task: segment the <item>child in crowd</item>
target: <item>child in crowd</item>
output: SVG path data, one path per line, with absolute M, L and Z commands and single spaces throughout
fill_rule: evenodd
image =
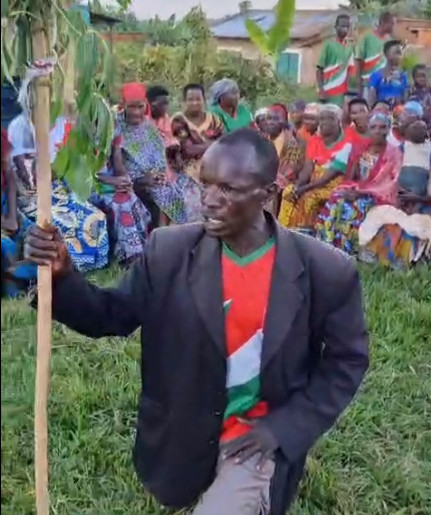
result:
M 399 183 L 401 190 L 416 195 L 425 196 L 428 189 L 431 165 L 431 143 L 428 138 L 427 127 L 425 122 L 421 120 L 416 120 L 407 127 L 405 135 L 406 140 L 401 147 L 403 151 L 403 163 L 399 178 Z
M 294 131 L 298 131 L 302 128 L 303 124 L 303 119 L 304 115 L 307 105 L 304 100 L 296 100 L 291 106 L 289 112 L 289 121 L 291 124 Z
M 392 108 L 400 104 L 404 103 L 407 99 L 409 87 L 407 75 L 401 68 L 401 64 L 403 53 L 401 42 L 397 40 L 392 40 L 385 43 L 384 48 L 384 52 L 387 62 L 386 66 L 372 74 L 370 80 L 370 104 L 372 105 L 379 101 L 388 101 Z

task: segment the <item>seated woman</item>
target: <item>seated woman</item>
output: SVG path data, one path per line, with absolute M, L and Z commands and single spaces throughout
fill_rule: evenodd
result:
M 377 113 L 371 117 L 369 125 L 370 141 L 361 142 L 354 145 L 350 156 L 346 178 L 334 192 L 318 216 L 316 226 L 316 236 L 320 239 L 351 254 L 358 253 L 358 229 L 370 208 L 375 205 L 395 202 L 397 193 L 397 180 L 401 164 L 401 153 L 397 148 L 387 144 L 387 138 L 390 126 L 390 120 L 385 114 Z
M 31 226 L 31 222 L 18 211 L 16 200 L 16 184 L 15 177 L 9 165 L 11 146 L 8 140 L 7 132 L 1 128 L 1 251 L 2 275 L 1 292 L 2 296 L 16 297 L 22 289 L 26 287 L 37 278 L 37 268 L 23 259 L 23 254 L 24 240 L 28 230 Z
M 253 124 L 253 119 L 251 111 L 244 105 L 240 101 L 240 91 L 236 82 L 230 79 L 225 78 L 216 82 L 211 88 L 212 104 L 210 110 L 213 114 L 217 115 L 223 123 L 225 132 L 232 132 L 238 129 L 248 127 Z
M 266 121 L 263 126 L 263 135 L 272 141 L 276 149 L 279 159 L 279 166 L 276 183 L 279 189 L 279 193 L 274 201 L 272 208 L 273 215 L 277 216 L 279 211 L 282 191 L 292 182 L 296 180 L 300 171 L 304 167 L 305 148 L 305 144 L 296 139 L 292 131 L 286 128 L 288 123 L 288 113 L 286 107 L 280 104 L 275 104 L 268 109 Z
M 122 163 L 121 150 L 121 136 L 113 140 L 111 161 L 98 175 L 99 184 L 99 192 L 92 195 L 91 202 L 106 213 L 111 245 L 114 257 L 121 266 L 128 266 L 136 259 L 143 254 L 147 237 L 148 227 L 151 217 L 149 212 L 133 191 L 133 184 Z
M 404 268 L 420 261 L 427 262 L 431 256 L 431 154 L 428 146 L 428 165 L 423 161 L 426 138 L 426 125 L 422 120 L 410 123 L 406 131 L 407 142 L 417 146 L 417 152 L 404 154 L 402 170 L 398 182 L 398 206 L 384 205 L 375 207 L 370 210 L 359 230 L 359 242 L 361 246 L 360 257 L 365 262 L 377 262 L 393 268 Z M 417 155 L 417 161 L 412 161 L 413 155 Z
M 347 141 L 342 129 L 342 110 L 337 106 L 329 104 L 321 105 L 319 121 L 320 125 L 320 134 L 313 136 L 307 144 L 305 164 L 295 184 L 288 185 L 283 192 L 279 217 L 279 221 L 283 226 L 297 229 L 313 234 L 315 221 L 318 213 L 335 189 L 341 182 L 346 171 L 352 145 Z
M 106 218 L 104 214 L 89 202 L 80 200 L 69 188 L 65 180 L 58 180 L 54 178 L 52 184 L 52 216 L 53 224 L 58 227 L 66 242 L 73 262 L 78 270 L 85 272 L 105 267 L 108 261 L 109 245 Z M 9 139 L 13 149 L 14 163 L 21 159 L 25 164 L 25 170 L 16 173 L 17 179 L 17 202 L 19 210 L 33 222 L 37 220 L 37 197 L 35 185 L 31 181 L 32 173 L 37 183 L 35 162 L 36 156 L 35 138 L 30 142 L 23 143 L 22 125 L 11 124 L 9 128 Z M 50 137 L 50 151 L 51 163 L 54 162 L 58 151 L 66 142 L 73 123 L 66 117 L 59 117 L 51 130 Z M 29 128 L 28 133 L 34 134 L 32 123 L 24 113 L 24 119 Z M 24 173 L 26 169 L 28 173 L 28 180 L 24 181 Z
M 138 83 L 124 84 L 122 92 L 124 108 L 124 112 L 119 115 L 116 121 L 115 135 L 124 169 L 132 181 L 135 192 L 154 217 L 159 213 L 162 218 L 174 223 L 179 224 L 188 222 L 183 197 L 167 176 L 167 165 L 164 142 L 158 130 L 151 120 L 145 87 Z M 152 223 L 153 227 L 158 225 L 159 221 L 153 218 Z
M 203 86 L 199 84 L 189 84 L 183 89 L 184 111 L 173 116 L 172 123 L 172 129 L 174 137 L 179 141 L 180 145 L 186 173 L 198 182 L 199 176 L 201 160 L 207 148 L 223 134 L 224 130 L 223 124 L 218 116 L 210 112 L 206 111 L 205 91 Z

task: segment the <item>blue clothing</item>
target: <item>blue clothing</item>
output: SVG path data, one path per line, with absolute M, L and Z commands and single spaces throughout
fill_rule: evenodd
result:
M 20 292 L 20 287 L 26 287 L 37 278 L 37 267 L 34 265 L 22 259 L 24 239 L 28 231 L 32 225 L 28 219 L 18 211 L 18 231 L 13 235 L 2 231 L 1 240 L 2 280 L 2 296 L 17 297 Z M 7 196 L 5 192 L 1 192 L 1 210 L 2 214 L 7 214 Z M 3 269 L 7 277 L 3 279 Z
M 370 78 L 369 87 L 375 89 L 377 97 L 377 101 L 387 101 L 394 105 L 404 99 L 405 94 L 409 89 L 407 74 L 403 71 L 397 70 L 391 73 L 390 77 L 385 77 L 385 70 L 381 69 L 373 73 Z

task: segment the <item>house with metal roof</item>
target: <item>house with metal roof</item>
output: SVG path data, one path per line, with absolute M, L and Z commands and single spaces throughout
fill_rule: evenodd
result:
M 279 74 L 292 82 L 308 85 L 315 85 L 315 69 L 322 44 L 325 39 L 333 34 L 336 16 L 341 12 L 337 10 L 326 11 L 322 10 L 310 11 L 297 10 L 295 14 L 295 19 L 291 30 L 289 47 L 283 52 L 277 64 Z M 225 50 L 239 52 L 246 58 L 255 59 L 260 56 L 259 51 L 250 40 L 245 23 L 247 18 L 254 20 L 263 30 L 267 30 L 274 24 L 274 12 L 270 10 L 249 10 L 249 11 L 233 15 L 213 23 L 211 29 L 219 50 Z
M 335 35 L 335 22 L 337 15 L 347 10 L 296 10 L 294 21 L 291 31 L 289 46 L 284 50 L 276 64 L 278 74 L 292 82 L 311 86 L 316 84 L 316 67 L 324 40 Z M 253 19 L 263 30 L 268 30 L 274 23 L 274 10 L 256 10 L 252 9 L 229 16 L 213 23 L 211 29 L 219 50 L 227 50 L 241 53 L 245 58 L 256 59 L 260 57 L 259 51 L 250 40 L 245 24 L 247 18 Z M 400 18 L 397 22 L 395 37 L 402 40 L 418 58 L 422 62 L 431 66 L 430 38 L 431 30 L 431 21 L 422 19 L 415 20 Z M 373 25 L 373 19 L 361 17 L 355 25 L 353 38 L 357 39 L 363 32 L 371 29 Z

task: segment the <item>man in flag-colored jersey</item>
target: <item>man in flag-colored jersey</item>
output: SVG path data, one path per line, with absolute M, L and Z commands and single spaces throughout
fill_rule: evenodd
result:
M 383 12 L 380 17 L 378 25 L 376 29 L 363 35 L 359 41 L 356 53 L 356 68 L 358 88 L 359 95 L 368 100 L 369 86 L 369 80 L 373 72 L 380 70 L 386 65 L 386 59 L 383 50 L 384 44 L 390 39 L 394 30 L 395 22 L 395 16 L 389 12 Z
M 264 209 L 277 190 L 275 181 L 280 164 L 274 144 L 249 127 L 224 135 L 205 152 L 200 173 L 204 222 L 160 228 L 152 231 L 145 253 L 116 288 L 99 288 L 73 269 L 64 244 L 53 228 L 34 228 L 26 245 L 26 255 L 37 265 L 51 264 L 53 275 L 53 318 L 90 337 L 129 335 L 142 326 L 142 389 L 139 405 L 134 460 L 138 474 L 145 487 L 166 507 L 189 508 L 197 501 L 192 515 L 284 515 L 296 494 L 308 452 L 320 436 L 329 429 L 353 398 L 368 365 L 368 338 L 361 298 L 360 278 L 353 261 L 343 253 L 312 238 L 284 229 Z
M 336 34 L 336 38 L 325 41 L 318 62 L 316 75 L 319 92 L 319 98 L 321 102 L 335 104 L 341 107 L 344 107 L 344 98 L 348 90 L 350 76 L 354 74 L 354 50 L 353 46 L 349 40 L 349 35 L 351 26 L 349 14 L 342 14 L 337 17 L 335 26 Z

